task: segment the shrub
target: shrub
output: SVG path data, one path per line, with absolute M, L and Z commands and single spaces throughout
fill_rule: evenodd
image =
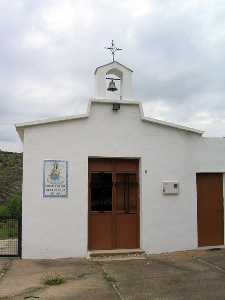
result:
M 7 206 L 5 204 L 1 204 L 0 207 L 0 217 L 7 217 L 9 215 Z
M 9 200 L 5 203 L 1 205 L 0 206 L 0 217 L 21 217 L 22 213 L 22 200 L 21 193 L 18 193 L 9 198 Z
M 6 202 L 7 209 L 8 207 L 8 212 L 11 217 L 21 217 L 22 213 L 22 198 L 20 193 L 18 193 L 11 197 L 7 203 Z

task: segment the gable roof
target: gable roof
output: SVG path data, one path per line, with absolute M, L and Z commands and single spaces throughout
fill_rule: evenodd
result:
M 90 111 L 92 103 L 103 103 L 101 104 L 108 103 L 115 103 L 131 105 L 138 105 L 139 107 L 141 120 L 144 121 L 159 125 L 170 127 L 175 129 L 182 130 L 192 133 L 196 134 L 201 135 L 205 132 L 203 131 L 186 126 L 181 125 L 170 122 L 160 120 L 144 116 L 143 108 L 141 103 L 136 101 L 120 101 L 104 99 L 91 99 L 88 104 L 87 112 L 85 114 L 73 115 L 64 117 L 52 118 L 51 118 L 40 120 L 30 122 L 20 123 L 15 124 L 16 129 L 22 141 L 23 141 L 23 132 L 25 128 L 36 126 L 45 125 L 61 122 L 63 122 L 80 119 L 88 118 L 90 115 Z
M 120 66 L 121 66 L 126 69 L 132 72 L 133 72 L 133 70 L 122 64 L 116 61 L 114 61 L 109 63 L 108 63 L 100 66 L 96 68 L 94 74 L 96 74 L 99 68 L 101 68 L 112 65 L 112 66 L 118 64 Z

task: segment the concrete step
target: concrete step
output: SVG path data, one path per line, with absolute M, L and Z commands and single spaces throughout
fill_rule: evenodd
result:
M 129 257 L 134 256 L 132 257 L 144 256 L 146 252 L 140 249 L 116 249 L 114 250 L 98 250 L 90 251 L 89 253 L 89 257 L 92 258 L 101 258 L 106 257 L 104 258 L 117 257 Z

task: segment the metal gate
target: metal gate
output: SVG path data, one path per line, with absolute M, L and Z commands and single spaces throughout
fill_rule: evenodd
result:
M 17 256 L 21 257 L 21 218 L 9 217 L 0 217 L 0 256 L 7 256 L 5 257 L 12 256 Z

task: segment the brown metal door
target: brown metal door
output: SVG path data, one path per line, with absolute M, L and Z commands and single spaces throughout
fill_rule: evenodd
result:
M 198 246 L 209 246 L 224 245 L 224 220 L 223 197 L 223 177 L 221 173 L 201 173 L 197 175 L 197 201 L 198 223 Z
M 139 248 L 139 183 L 138 176 L 139 164 L 138 160 L 132 159 L 107 159 L 99 158 L 97 159 L 89 159 L 89 205 L 88 228 L 88 250 L 125 249 Z

